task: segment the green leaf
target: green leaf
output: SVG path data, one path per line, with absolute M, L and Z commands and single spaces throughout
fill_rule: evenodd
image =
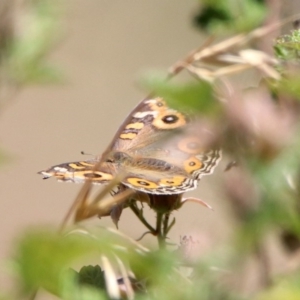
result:
M 105 290 L 105 282 L 104 273 L 98 265 L 94 266 L 88 265 L 90 266 L 85 266 L 81 268 L 78 274 L 78 279 L 80 284 L 87 284 L 93 286 L 102 290 Z
M 286 61 L 299 60 L 300 58 L 300 52 L 299 54 L 300 48 L 300 31 L 299 29 L 297 30 L 292 30 L 290 34 L 281 36 L 280 37 L 276 39 L 276 42 L 274 46 L 275 53 L 279 59 L 285 60 Z
M 49 230 L 35 230 L 29 232 L 23 236 L 16 248 L 17 252 L 16 259 L 20 274 L 25 290 L 33 290 L 39 287 L 43 287 L 48 290 L 56 294 L 60 293 L 61 281 L 66 275 L 71 263 L 75 260 L 86 255 L 104 254 L 117 253 L 122 259 L 123 252 L 113 249 L 115 244 L 120 242 L 116 241 L 115 236 L 110 235 L 109 232 L 102 232 L 101 241 L 85 235 L 73 235 L 63 236 Z
M 22 33 L 12 38 L 10 42 L 5 60 L 5 67 L 10 80 L 12 80 L 20 84 L 47 82 L 51 82 L 59 80 L 58 72 L 46 65 L 45 60 L 46 55 L 51 51 L 53 46 L 58 39 L 59 27 L 59 6 L 57 1 L 44 0 L 42 1 L 34 1 L 29 5 L 26 11 L 26 21 L 22 29 Z
M 292 75 L 287 74 L 284 78 L 274 84 L 275 93 L 277 93 L 279 92 L 283 94 L 284 95 L 288 94 L 289 95 L 296 98 L 296 100 L 300 101 L 300 87 L 299 83 L 300 79 L 300 75 L 298 74 L 290 74 Z
M 275 157 L 271 162 L 266 162 L 252 158 L 248 158 L 249 168 L 252 172 L 255 186 L 259 191 L 260 197 L 260 202 L 256 209 L 248 212 L 247 216 L 243 219 L 244 223 L 238 235 L 238 242 L 243 249 L 249 251 L 262 239 L 270 228 L 279 227 L 282 229 L 288 230 L 300 237 L 300 222 L 298 206 L 299 196 L 299 175 L 298 171 L 300 166 L 300 136 L 298 131 L 297 138 L 294 139 L 292 144 Z
M 288 300 L 296 300 L 300 299 L 299 275 L 294 275 L 292 276 L 287 276 L 286 278 L 279 280 L 273 284 L 270 288 L 260 293 L 255 299 L 258 300 L 283 300 L 281 299 Z
M 41 230 L 32 230 L 24 234 L 15 247 L 16 253 L 15 258 L 17 270 L 20 278 L 20 283 L 24 291 L 31 292 L 40 287 L 60 296 L 65 289 L 64 284 L 69 285 L 71 280 L 76 281 L 76 272 L 71 274 L 69 270 L 73 262 L 88 256 L 106 257 L 112 266 L 118 266 L 117 258 L 121 261 L 139 261 L 143 262 L 148 260 L 145 250 L 126 237 L 121 235 L 116 232 L 100 229 L 93 232 L 89 232 L 83 229 L 73 231 L 65 236 L 47 229 Z M 101 270 L 99 267 L 88 267 L 81 270 L 79 276 L 82 280 L 97 283 L 101 286 L 103 282 Z M 145 264 L 142 263 L 141 267 Z
M 65 279 L 62 281 L 62 285 L 61 298 L 64 299 L 70 299 L 91 300 L 110 300 L 105 292 L 95 288 L 91 286 L 83 285 L 78 285 L 78 281 L 76 280 L 70 280 L 70 277 L 69 279 Z M 73 270 L 72 271 L 74 272 L 69 272 L 70 276 L 77 279 L 77 278 L 78 273 Z
M 193 22 L 199 29 L 207 31 L 211 34 L 224 34 L 242 32 L 246 32 L 254 29 L 261 25 L 261 23 L 265 17 L 267 11 L 263 1 L 255 0 L 202 0 L 198 12 L 194 18 Z
M 31 232 L 24 236 L 18 247 L 17 261 L 19 266 L 19 270 L 26 290 L 33 290 L 41 286 L 50 291 L 56 294 L 59 294 L 60 288 L 60 281 L 66 268 L 75 258 L 86 253 L 88 249 L 86 245 L 73 238 L 64 238 L 61 236 L 50 231 L 46 231 L 35 232 Z

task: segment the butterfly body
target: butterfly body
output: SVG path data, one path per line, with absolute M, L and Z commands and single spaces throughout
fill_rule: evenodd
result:
M 96 184 L 103 184 L 107 183 L 117 176 L 120 176 L 123 185 L 134 190 L 147 193 L 160 195 L 167 194 L 180 194 L 197 187 L 198 182 L 202 175 L 210 174 L 220 159 L 220 153 L 219 149 L 206 150 L 203 141 L 203 132 L 199 132 L 199 128 L 195 127 L 189 116 L 168 107 L 165 101 L 160 98 L 143 100 L 130 114 L 124 121 L 108 148 L 102 156 L 88 161 L 68 163 L 54 166 L 44 171 L 38 172 L 46 178 L 53 176 L 62 181 L 81 182 L 88 180 Z

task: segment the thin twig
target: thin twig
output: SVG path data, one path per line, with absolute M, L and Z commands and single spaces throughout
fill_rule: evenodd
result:
M 156 230 L 157 236 L 159 247 L 160 249 L 164 249 L 166 247 L 165 238 L 162 233 L 162 229 L 163 219 L 164 214 L 160 212 L 157 212 L 156 217 L 157 217 L 156 224 Z
M 259 243 L 261 244 L 257 244 L 255 248 L 255 254 L 259 262 L 260 271 L 259 274 L 261 274 L 261 279 L 260 281 L 262 285 L 264 288 L 269 287 L 272 283 L 270 265 L 270 260 L 267 252 L 263 243 Z
M 144 217 L 140 210 L 137 208 L 135 203 L 133 202 L 129 204 L 129 206 L 134 213 L 138 218 L 149 230 L 153 235 L 154 233 L 155 235 L 156 231 L 147 221 Z
M 59 232 L 62 232 L 64 229 L 68 221 L 72 214 L 76 209 L 79 206 L 80 202 L 82 206 L 83 204 L 84 199 L 86 201 L 88 194 L 89 196 L 90 191 L 90 187 L 91 183 L 89 182 L 85 182 L 85 183 L 78 194 L 70 208 L 64 218 L 59 228 Z
M 166 239 L 168 232 L 169 222 L 170 212 L 166 213 L 165 212 L 163 223 L 163 235 L 165 239 Z
M 97 215 L 102 216 L 106 216 L 110 214 L 112 208 L 116 205 L 122 203 L 128 199 L 131 195 L 135 193 L 135 191 L 130 189 L 127 189 L 122 192 L 110 198 L 101 200 L 100 203 L 92 204 L 87 207 L 80 207 L 77 211 L 75 217 L 75 222 L 79 221 L 84 220 L 93 216 Z
M 152 232 L 151 231 L 147 231 L 145 232 L 137 239 L 136 240 L 137 242 L 143 239 L 144 236 L 148 234 L 152 234 Z
M 176 222 L 175 216 L 172 221 L 169 225 L 167 229 L 167 233 L 169 233 L 169 232 L 175 224 Z

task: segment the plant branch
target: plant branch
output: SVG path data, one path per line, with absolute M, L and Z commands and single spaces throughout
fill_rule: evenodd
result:
M 142 211 L 136 206 L 136 202 L 135 201 L 131 201 L 129 205 L 129 206 L 133 212 L 138 218 L 147 228 L 154 236 L 156 234 L 156 230 L 150 225 L 144 217 Z
M 163 224 L 163 221 L 164 213 L 158 212 L 157 212 L 156 229 L 157 236 L 158 240 L 159 247 L 160 249 L 164 249 L 166 245 L 165 241 L 165 237 L 163 233 L 163 227 L 162 229 Z

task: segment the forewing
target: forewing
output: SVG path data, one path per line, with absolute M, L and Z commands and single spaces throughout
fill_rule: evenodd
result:
M 82 183 L 86 181 L 90 181 L 94 184 L 101 184 L 106 183 L 110 181 L 114 178 L 114 174 L 115 170 L 113 164 L 102 163 L 98 168 L 97 164 L 100 162 L 97 160 L 91 160 L 87 161 L 81 161 L 77 162 L 65 163 L 53 166 L 46 170 L 38 172 L 40 174 L 44 176 L 43 179 L 47 179 L 54 176 L 57 180 L 67 182 Z

